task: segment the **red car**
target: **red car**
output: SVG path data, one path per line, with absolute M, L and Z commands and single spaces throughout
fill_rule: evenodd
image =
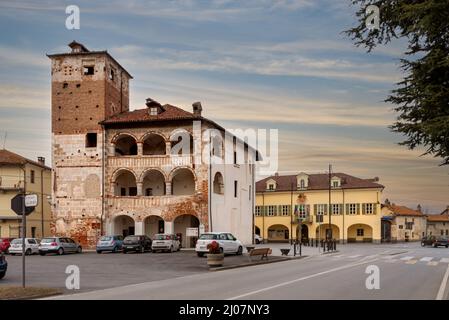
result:
M 10 242 L 15 238 L 0 238 L 0 252 L 8 253 L 9 252 Z

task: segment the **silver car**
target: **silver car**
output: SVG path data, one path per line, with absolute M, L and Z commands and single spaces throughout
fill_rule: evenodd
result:
M 153 238 L 152 245 L 152 252 L 159 251 L 167 251 L 172 252 L 181 250 L 180 249 L 180 242 L 178 236 L 174 234 L 155 234 Z
M 82 253 L 82 246 L 72 239 L 67 237 L 48 237 L 42 239 L 39 248 L 39 254 L 43 256 L 49 253 L 57 253 L 58 255 L 62 255 L 66 253 Z

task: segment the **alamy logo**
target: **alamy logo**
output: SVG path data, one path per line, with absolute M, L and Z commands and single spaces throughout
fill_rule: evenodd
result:
M 78 6 L 74 5 L 69 5 L 68 7 L 67 5 L 65 12 L 70 15 L 66 18 L 65 26 L 66 25 L 67 30 L 80 29 L 80 10 Z
M 374 5 L 368 5 L 365 11 L 366 17 L 365 24 L 367 26 L 365 27 L 371 31 L 380 29 L 380 10 L 378 6 Z
M 80 270 L 78 266 L 74 265 L 70 265 L 66 267 L 65 273 L 69 275 L 66 279 L 65 284 L 67 289 L 70 290 L 79 290 L 80 288 Z
M 367 290 L 376 290 L 380 289 L 380 270 L 378 266 L 374 265 L 370 265 L 366 267 L 365 273 L 370 275 L 366 278 L 365 285 Z

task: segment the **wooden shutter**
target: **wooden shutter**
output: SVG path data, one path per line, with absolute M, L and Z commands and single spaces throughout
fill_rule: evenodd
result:
M 345 212 L 348 216 L 350 213 L 349 204 L 346 204 Z
M 318 206 L 317 204 L 314 204 L 314 214 L 317 215 L 318 215 L 318 210 L 317 212 Z
M 362 205 L 362 214 L 366 214 L 367 213 L 366 210 L 366 205 L 364 202 Z
M 376 215 L 377 215 L 377 204 L 375 203 L 373 203 L 373 214 Z
M 339 204 L 339 214 L 342 215 L 343 215 L 343 204 Z
M 360 212 L 360 205 L 358 202 L 356 205 L 356 212 L 359 216 Z

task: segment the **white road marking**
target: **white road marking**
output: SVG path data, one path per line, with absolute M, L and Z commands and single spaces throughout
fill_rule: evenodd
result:
M 394 263 L 400 261 L 396 259 L 386 259 L 385 262 L 390 263 Z
M 436 298 L 436 300 L 442 300 L 445 292 L 449 276 L 449 264 L 444 275 L 438 292 Z
M 436 261 L 431 261 L 426 264 L 429 266 L 437 266 L 438 264 L 438 262 Z
M 348 256 L 348 258 L 356 258 L 362 256 L 360 255 L 350 255 L 352 256 Z
M 439 261 L 442 263 L 449 263 L 449 258 L 443 258 Z
M 413 259 L 413 256 L 408 256 L 400 258 L 400 260 L 407 261 Z
M 433 257 L 424 257 L 419 260 L 425 262 L 429 262 L 434 259 L 433 258 Z
M 408 260 L 404 263 L 409 264 L 416 264 L 418 260 Z
M 256 290 L 240 295 L 236 296 L 226 299 L 227 300 L 234 300 L 238 299 L 263 292 L 267 291 L 294 283 L 302 281 L 313 278 L 330 273 L 342 270 L 361 265 L 376 261 L 379 259 L 371 259 L 373 260 L 368 260 L 361 262 L 346 265 L 321 272 L 317 273 L 307 276 L 288 281 L 271 286 Z

